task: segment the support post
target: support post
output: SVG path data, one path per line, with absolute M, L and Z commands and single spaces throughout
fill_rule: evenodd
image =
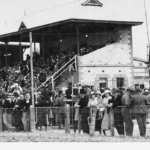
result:
M 6 56 L 5 55 L 6 59 L 6 66 L 5 64 L 6 68 L 8 64 L 7 56 L 8 46 L 8 42 L 5 42 L 5 44 Z
M 22 52 L 21 45 L 21 39 L 19 42 L 19 53 L 20 57 L 19 55 L 20 59 L 20 63 L 22 60 L 22 54 L 21 50 Z
M 43 56 L 43 66 L 45 63 L 45 53 L 44 40 L 44 36 L 43 34 L 42 40 L 42 44 Z
M 79 26 L 78 23 L 76 27 L 77 33 L 77 44 L 78 56 L 80 56 L 80 51 L 79 38 Z
M 31 104 L 30 111 L 30 132 L 34 132 L 35 130 L 35 111 L 33 106 Z
M 66 106 L 66 113 L 65 126 L 65 133 L 70 133 L 70 105 L 68 103 Z
M 111 108 L 110 113 L 110 127 L 111 131 L 110 129 L 111 135 L 112 136 L 114 136 L 114 110 L 115 109 Z
M 3 108 L 0 108 L 0 132 L 3 132 Z
M 54 79 L 52 75 L 52 90 L 54 90 Z
M 78 132 L 80 135 L 81 131 L 81 123 L 80 110 L 80 106 L 77 106 L 77 110 L 78 118 Z
M 31 73 L 31 93 L 32 101 L 32 105 L 30 109 L 30 130 L 32 133 L 35 129 L 35 120 L 34 105 L 34 89 L 33 74 L 33 59 L 32 44 L 32 32 L 29 33 L 30 43 L 30 59 Z

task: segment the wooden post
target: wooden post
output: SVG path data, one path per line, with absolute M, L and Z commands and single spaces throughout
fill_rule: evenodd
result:
M 114 136 L 114 112 L 113 108 L 111 108 L 110 113 L 110 127 L 111 131 L 110 129 L 111 135 L 112 136 Z
M 65 127 L 65 133 L 70 133 L 70 105 L 68 103 L 66 106 L 66 115 L 65 124 L 66 122 Z
M 3 108 L 0 108 L 0 132 L 3 132 Z
M 77 44 L 78 56 L 80 56 L 80 51 L 79 38 L 79 26 L 78 23 L 76 27 L 77 33 Z
M 81 123 L 80 110 L 80 106 L 77 107 L 78 120 L 78 132 L 80 135 L 81 131 Z
M 22 59 L 22 54 L 21 50 L 22 52 L 21 45 L 21 39 L 19 42 L 19 54 L 20 56 L 19 57 L 21 58 L 19 59 L 21 63 Z
M 33 132 L 35 131 L 35 113 L 34 108 L 31 104 L 30 111 L 30 131 Z
M 52 75 L 52 90 L 54 90 L 54 79 Z
M 8 64 L 7 62 L 9 62 L 7 60 L 7 56 L 8 46 L 8 42 L 5 42 L 5 44 L 6 56 L 5 55 L 6 59 L 6 66 L 5 64 L 6 68 Z

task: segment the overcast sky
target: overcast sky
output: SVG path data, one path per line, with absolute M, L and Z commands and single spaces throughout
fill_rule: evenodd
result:
M 17 20 L 24 16 L 24 12 L 26 12 L 26 14 L 30 14 L 30 13 L 45 9 L 49 8 L 56 5 L 61 5 L 61 4 L 70 2 L 76 0 L 0 0 L 0 30 L 16 21 Z M 137 57 L 147 59 L 146 44 L 148 44 L 147 40 L 147 36 L 146 25 L 144 22 L 143 25 L 133 27 L 133 42 L 134 56 Z M 135 7 L 139 7 L 141 8 L 141 15 L 143 15 L 142 13 L 144 13 L 144 0 L 130 0 L 131 6 Z M 150 29 L 150 0 L 145 0 L 146 3 L 149 26 L 149 31 Z M 129 0 L 121 0 L 119 1 L 125 2 L 129 2 Z M 98 0 L 101 2 L 104 0 Z M 117 8 L 117 3 L 116 5 L 116 10 Z M 128 11 L 128 7 L 126 10 Z M 145 20 L 144 16 L 143 19 L 144 20 Z M 112 0 L 111 0 L 109 1 L 114 1 Z

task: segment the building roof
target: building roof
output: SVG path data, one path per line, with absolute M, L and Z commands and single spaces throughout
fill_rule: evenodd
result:
M 147 63 L 148 61 L 147 60 L 135 57 L 133 57 L 133 60 L 136 61 Z
M 12 33 L 18 33 L 18 31 L 21 26 L 21 23 L 24 27 L 24 29 L 34 29 L 34 28 L 52 24 L 64 21 L 70 20 L 74 20 L 74 21 L 78 20 L 91 21 L 99 21 L 103 23 L 114 23 L 125 24 L 138 25 L 142 24 L 143 20 L 139 17 L 139 12 L 141 12 L 134 7 L 134 9 L 132 4 L 132 7 L 130 2 L 129 4 L 129 0 L 98 0 L 104 5 L 100 6 L 85 6 L 81 5 L 87 0 L 76 0 L 66 4 L 53 7 L 46 10 L 41 11 L 30 14 L 25 16 L 17 21 L 12 25 L 0 31 L 0 37 L 4 37 L 2 36 L 5 35 Z

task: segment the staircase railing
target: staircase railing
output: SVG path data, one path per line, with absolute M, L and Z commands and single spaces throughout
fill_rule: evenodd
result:
M 77 55 L 76 55 L 63 66 L 50 77 L 37 88 L 36 91 L 42 87 L 43 85 L 49 81 L 50 81 L 51 84 L 52 82 L 52 89 L 54 89 L 54 80 L 55 80 L 67 70 L 70 66 L 71 65 L 75 64 L 75 70 L 77 70 Z

